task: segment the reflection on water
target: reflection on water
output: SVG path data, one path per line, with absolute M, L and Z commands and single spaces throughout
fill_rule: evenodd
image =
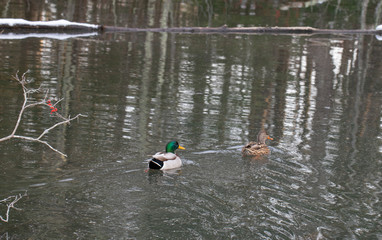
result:
M 133 0 L 107 1 L 98 0 L 65 2 L 59 1 L 46 1 L 38 0 L 29 2 L 0 0 L 0 13 L 2 18 L 22 18 L 33 21 L 38 20 L 42 21 L 64 19 L 72 21 L 110 26 L 131 27 L 186 27 L 203 26 L 219 27 L 225 24 L 229 26 L 310 26 L 320 28 L 334 28 L 341 29 L 362 28 L 375 28 L 381 19 L 382 4 L 377 0 L 363 1 L 351 0 L 347 1 L 325 0 L 272 1 L 243 1 L 239 0 L 223 1 L 173 1 Z
M 0 159 L 2 166 L 0 178 L 0 199 L 13 193 L 28 191 L 28 197 L 18 203 L 22 211 L 12 211 L 10 224 L 0 223 L 0 237 L 41 239 L 64 238 L 134 238 L 138 239 L 161 238 L 210 238 L 263 239 L 374 238 L 380 236 L 381 148 L 381 84 L 380 65 L 381 46 L 373 36 L 336 37 L 247 35 L 204 35 L 133 33 L 61 41 L 49 39 L 2 40 L 0 83 L 0 136 L 6 135 L 13 126 L 22 100 L 16 84 L 7 79 L 18 70 L 31 69 L 30 78 L 34 80 L 33 85 L 47 87 L 51 98 L 65 98 L 58 107 L 63 114 L 83 113 L 89 116 L 49 134 L 46 139 L 70 156 L 65 160 L 39 144 L 16 141 L 0 143 Z M 175 138 L 188 149 L 179 153 L 185 165 L 175 172 L 145 171 L 151 154 L 163 150 L 166 143 Z M 271 155 L 256 160 L 241 157 L 240 148 L 254 138 L 263 126 L 275 140 L 270 143 Z M 19 132 L 29 135 L 38 133 L 55 122 L 43 110 L 38 108 L 27 111 Z M 44 93 L 37 93 L 34 98 L 42 98 Z

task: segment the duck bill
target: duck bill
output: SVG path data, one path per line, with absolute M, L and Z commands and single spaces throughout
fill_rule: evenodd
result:
M 180 146 L 177 148 L 184 150 L 185 150 L 185 148 L 181 146 Z
M 267 139 L 272 140 L 273 140 L 273 137 L 272 139 L 269 135 L 267 138 Z

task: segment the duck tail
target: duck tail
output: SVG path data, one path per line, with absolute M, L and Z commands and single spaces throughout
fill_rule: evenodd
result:
M 152 169 L 160 169 L 162 168 L 164 164 L 163 161 L 162 161 L 154 158 L 150 160 L 149 164 L 149 168 Z

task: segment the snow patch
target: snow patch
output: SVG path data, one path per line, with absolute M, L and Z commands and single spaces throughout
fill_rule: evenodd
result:
M 382 29 L 382 25 L 378 25 L 376 28 L 377 31 L 381 31 Z M 382 41 L 382 35 L 376 35 L 377 40 Z
M 98 35 L 98 33 L 96 32 L 91 32 L 93 33 L 75 34 L 55 33 L 34 33 L 22 34 L 6 33 L 0 34 L 0 40 L 14 40 L 30 38 L 47 38 L 61 40 L 65 40 L 70 38 L 89 37 Z
M 4 25 L 13 26 L 22 25 L 39 26 L 60 27 L 73 26 L 77 26 L 87 28 L 98 29 L 100 25 L 82 23 L 72 22 L 66 20 L 60 19 L 62 20 L 46 21 L 30 21 L 22 19 L 6 18 L 0 18 L 0 25 Z

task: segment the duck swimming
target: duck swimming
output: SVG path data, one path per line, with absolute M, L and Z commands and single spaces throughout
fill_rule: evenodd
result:
M 179 145 L 180 144 L 176 141 L 170 141 L 166 146 L 166 151 L 165 153 L 161 152 L 159 152 L 152 156 L 153 157 L 149 162 L 149 168 L 152 169 L 168 170 L 169 169 L 180 168 L 182 165 L 182 161 L 179 157 L 179 156 L 175 154 L 175 150 L 180 149 L 185 150 L 185 148 Z
M 242 148 L 242 154 L 248 156 L 259 156 L 266 155 L 270 153 L 270 150 L 266 144 L 266 140 L 269 139 L 269 140 L 273 140 L 266 132 L 266 131 L 262 129 L 258 134 L 257 137 L 257 142 L 253 142 L 253 141 L 250 142 Z

